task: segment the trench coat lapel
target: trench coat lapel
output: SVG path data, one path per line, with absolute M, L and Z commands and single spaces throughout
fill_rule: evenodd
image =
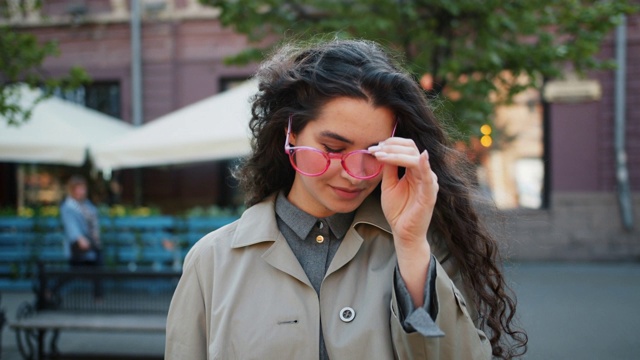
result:
M 275 211 L 275 195 L 271 195 L 268 199 L 246 210 L 240 219 L 237 230 L 232 243 L 232 248 L 240 248 L 254 245 L 265 242 L 272 242 L 272 244 L 261 256 L 268 264 L 281 271 L 295 278 L 310 287 L 312 286 L 302 267 L 289 246 L 284 237 L 280 232 L 277 225 Z
M 338 249 L 325 275 L 325 278 L 342 267 L 355 257 L 363 242 L 362 237 L 351 227 L 348 231 Z
M 379 201 L 374 194 L 366 199 L 356 212 L 352 226 L 347 232 L 326 273 L 325 278 L 331 274 L 344 266 L 355 257 L 363 244 L 364 240 L 358 231 L 359 226 L 375 226 L 388 233 L 391 234 L 391 229 L 381 209 Z
M 311 287 L 313 287 L 310 282 L 305 272 L 286 241 L 282 235 L 281 235 L 262 256 L 265 261 L 275 268 L 283 272 L 288 274 Z

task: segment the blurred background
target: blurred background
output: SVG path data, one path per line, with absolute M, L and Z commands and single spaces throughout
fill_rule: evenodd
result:
M 109 266 L 135 266 L 179 270 L 183 255 L 200 236 L 237 218 L 244 208 L 242 195 L 231 175 L 233 168 L 250 150 L 248 139 L 249 97 L 257 85 L 250 80 L 262 58 L 281 41 L 307 39 L 319 35 L 373 39 L 396 51 L 432 100 L 436 114 L 447 124 L 453 142 L 475 165 L 480 194 L 496 205 L 484 214 L 500 238 L 508 277 L 520 301 L 518 310 L 531 339 L 528 359 L 637 359 L 640 353 L 640 338 L 634 332 L 640 325 L 640 314 L 634 306 L 640 302 L 640 80 L 640 17 L 638 1 L 456 1 L 356 0 L 352 1 L 148 0 L 0 0 L 0 241 L 0 284 L 6 316 L 12 318 L 20 300 L 31 300 L 32 264 L 39 260 L 64 262 L 58 208 L 65 195 L 65 181 L 75 173 L 89 178 L 89 195 L 100 211 L 103 239 L 110 247 L 106 261 Z M 11 331 L 5 327 L 2 335 L 5 358 L 18 357 Z M 161 336 L 132 344 L 157 355 L 162 353 Z M 114 337 L 113 344 L 125 344 L 127 339 Z

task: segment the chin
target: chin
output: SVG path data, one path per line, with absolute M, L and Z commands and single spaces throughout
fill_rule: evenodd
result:
M 335 203 L 334 206 L 328 207 L 332 212 L 339 213 L 348 213 L 356 210 L 362 203 L 364 199 L 365 198 L 362 199 L 354 200 L 347 202 L 343 202 Z

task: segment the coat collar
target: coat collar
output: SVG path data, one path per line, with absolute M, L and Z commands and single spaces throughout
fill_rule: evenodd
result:
M 274 243 L 261 255 L 263 259 L 272 266 L 290 275 L 311 287 L 312 286 L 300 264 L 284 237 L 278 229 L 275 211 L 276 194 L 247 209 L 238 221 L 234 237 L 230 246 L 235 249 L 251 246 L 266 242 Z M 353 223 L 347 232 L 325 275 L 325 277 L 340 269 L 355 257 L 362 245 L 364 240 L 358 230 L 361 226 L 374 226 L 390 234 L 390 227 L 383 214 L 377 196 L 369 196 L 363 203 L 356 212 Z
M 283 272 L 288 274 L 311 287 L 313 287 L 296 257 L 278 228 L 275 212 L 275 205 L 276 195 L 274 194 L 261 202 L 253 206 L 246 210 L 238 221 L 237 228 L 233 239 L 231 245 L 234 249 L 247 247 L 267 242 L 274 243 L 262 254 L 262 258 L 273 267 Z
M 276 194 L 273 194 L 261 202 L 250 207 L 244 212 L 238 221 L 238 225 L 231 244 L 231 248 L 239 248 L 253 245 L 265 242 L 274 242 L 280 239 L 284 239 L 278 228 L 275 216 L 275 204 Z
M 356 212 L 353 225 L 355 227 L 360 224 L 368 224 L 376 227 L 390 234 L 391 234 L 391 229 L 385 217 L 381 207 L 379 196 L 376 192 L 366 198 Z
M 276 194 L 272 194 L 261 202 L 247 209 L 242 215 L 239 220 L 237 230 L 232 241 L 232 248 L 239 248 L 265 242 L 274 242 L 284 239 L 278 228 L 275 213 L 275 206 Z M 391 234 L 391 229 L 382 211 L 379 200 L 377 195 L 371 195 L 365 199 L 361 206 L 357 209 L 351 229 L 347 232 L 346 238 L 355 229 L 357 234 L 358 225 L 365 224 L 376 227 L 390 234 Z

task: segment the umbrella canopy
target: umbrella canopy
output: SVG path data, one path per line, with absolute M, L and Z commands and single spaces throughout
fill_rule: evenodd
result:
M 51 97 L 43 100 L 36 105 L 29 120 L 18 126 L 10 126 L 7 120 L 0 115 L 0 162 L 43 163 L 62 164 L 80 166 L 85 162 L 87 151 L 92 146 L 106 142 L 131 130 L 132 126 L 120 120 L 91 109 L 55 97 Z M 20 103 L 23 108 L 31 107 L 40 95 L 40 90 L 32 90 L 25 86 L 21 86 L 19 91 L 20 95 Z
M 250 147 L 248 123 L 250 118 L 250 97 L 257 92 L 257 82 L 252 79 L 234 88 L 187 106 L 149 122 L 113 142 L 97 146 L 92 149 L 92 157 L 97 167 L 103 169 L 114 169 L 175 164 L 240 157 L 249 153 Z

